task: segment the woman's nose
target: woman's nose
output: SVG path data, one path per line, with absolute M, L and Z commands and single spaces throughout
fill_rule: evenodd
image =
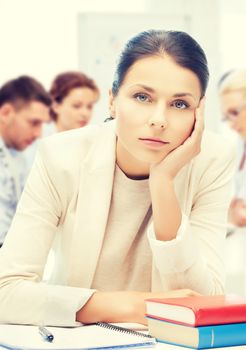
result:
M 167 124 L 166 111 L 164 107 L 158 107 L 151 117 L 150 116 L 149 122 L 149 126 L 152 127 L 156 128 L 163 129 L 167 127 Z

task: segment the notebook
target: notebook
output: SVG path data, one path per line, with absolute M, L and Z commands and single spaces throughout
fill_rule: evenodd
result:
M 0 346 L 10 349 L 20 350 L 24 350 L 67 349 L 71 349 L 75 350 L 80 349 L 104 349 L 125 348 L 129 347 L 133 348 L 152 347 L 156 345 L 156 340 L 150 336 L 133 330 L 106 323 L 97 323 L 97 324 L 82 326 L 74 328 L 52 327 L 46 327 L 49 332 L 51 332 L 54 337 L 52 342 L 45 341 L 40 334 L 37 326 L 21 325 L 0 325 Z

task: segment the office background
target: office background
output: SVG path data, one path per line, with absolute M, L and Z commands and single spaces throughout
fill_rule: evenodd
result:
M 149 28 L 181 29 L 187 31 L 199 41 L 207 54 L 211 73 L 211 77 L 209 86 L 206 116 L 207 127 L 218 131 L 219 125 L 219 110 L 216 95 L 216 84 L 222 73 L 229 69 L 245 65 L 246 59 L 246 50 L 244 42 L 244 38 L 246 15 L 246 4 L 244 0 L 171 0 L 126 0 L 122 1 L 104 0 L 62 0 L 0 0 L 0 39 L 1 47 L 0 84 L 21 74 L 29 74 L 35 76 L 48 88 L 53 76 L 62 71 L 80 68 L 98 80 L 102 93 L 102 98 L 96 108 L 94 122 L 104 119 L 107 109 L 107 92 L 110 87 L 115 58 L 120 49 L 122 43 L 137 31 Z M 106 50 L 109 48 L 114 49 L 113 51 Z

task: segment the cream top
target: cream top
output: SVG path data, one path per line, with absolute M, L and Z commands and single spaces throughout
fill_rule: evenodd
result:
M 105 235 L 93 282 L 92 287 L 101 291 L 128 290 L 146 291 L 150 290 L 151 282 L 151 264 L 152 266 L 151 252 L 146 233 L 147 227 L 152 213 L 150 203 L 151 203 L 148 180 L 134 180 L 127 177 L 117 165 L 116 167 L 111 202 Z

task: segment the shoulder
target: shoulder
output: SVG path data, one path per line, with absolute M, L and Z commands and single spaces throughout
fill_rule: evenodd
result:
M 236 150 L 235 143 L 227 138 L 217 133 L 205 129 L 203 136 L 201 147 L 201 151 L 199 155 L 194 159 L 192 167 L 198 177 L 201 176 L 205 182 L 205 179 L 209 180 L 210 176 L 214 178 L 221 175 L 228 176 L 226 175 L 232 176 L 235 171 L 236 163 Z
M 86 154 L 91 147 L 98 139 L 103 138 L 105 131 L 105 127 L 104 123 L 99 125 L 92 125 L 81 128 L 58 133 L 44 138 L 40 142 L 39 148 L 40 152 L 44 153 L 48 153 L 49 157 L 60 157 L 65 158 L 66 156 L 70 156 L 77 157 L 78 155 L 83 156 L 83 154 Z
M 54 134 L 41 140 L 39 146 L 37 158 L 42 160 L 48 167 L 50 167 L 56 171 L 56 169 L 70 169 L 70 171 L 79 167 L 82 162 L 92 153 L 94 148 L 97 147 L 101 152 L 109 139 L 109 141 L 115 137 L 114 127 L 113 123 L 90 125 L 82 128 Z
M 203 135 L 201 147 L 201 152 L 199 156 L 197 156 L 203 160 L 207 159 L 211 161 L 214 160 L 220 161 L 224 159 L 234 159 L 236 156 L 236 150 L 235 143 L 224 136 L 218 133 L 213 132 L 208 130 L 205 130 Z
M 44 148 L 52 146 L 53 147 L 59 148 L 74 147 L 74 150 L 81 143 L 85 143 L 90 142 L 101 127 L 102 126 L 96 125 L 92 125 L 81 128 L 75 129 L 73 129 L 68 131 L 60 132 L 48 136 L 44 138 L 40 141 L 40 148 Z

